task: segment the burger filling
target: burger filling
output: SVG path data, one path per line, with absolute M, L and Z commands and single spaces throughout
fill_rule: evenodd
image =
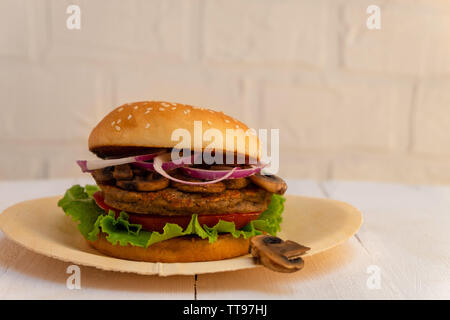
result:
M 275 235 L 280 228 L 284 199 L 282 195 L 286 189 L 286 184 L 279 178 L 266 178 L 254 175 L 223 180 L 207 184 L 202 183 L 204 179 L 193 178 L 180 169 L 171 170 L 169 175 L 177 179 L 169 179 L 154 171 L 130 163 L 110 166 L 90 171 L 97 185 L 83 187 L 76 185 L 69 189 L 58 204 L 66 213 L 79 223 L 78 228 L 85 238 L 92 241 L 96 240 L 101 232 L 106 234 L 106 239 L 113 244 L 147 247 L 154 243 L 177 237 L 195 235 L 212 242 L 216 241 L 219 234 L 230 233 L 235 237 L 249 237 L 265 233 Z M 206 166 L 202 165 L 197 167 L 209 170 L 222 169 L 216 166 Z

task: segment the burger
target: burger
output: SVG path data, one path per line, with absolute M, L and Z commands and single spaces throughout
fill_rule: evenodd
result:
M 144 101 L 121 105 L 104 117 L 91 132 L 88 143 L 90 151 L 99 158 L 77 161 L 82 171 L 91 174 L 96 184 L 83 186 L 75 185 L 68 189 L 58 204 L 67 215 L 77 222 L 79 231 L 91 246 L 104 254 L 123 259 L 152 262 L 187 262 L 221 260 L 248 254 L 250 238 L 260 235 L 276 235 L 280 228 L 286 183 L 277 176 L 263 174 L 264 165 L 259 157 L 261 146 L 257 136 L 243 123 L 221 112 L 182 104 L 158 101 Z M 212 137 L 229 137 L 231 131 L 235 142 L 241 139 L 249 143 L 212 143 Z M 250 147 L 253 142 L 258 148 Z

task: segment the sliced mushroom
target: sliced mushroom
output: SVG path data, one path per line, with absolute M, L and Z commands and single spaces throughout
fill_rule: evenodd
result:
M 225 184 L 222 181 L 215 183 L 203 185 L 190 185 L 181 183 L 174 181 L 170 181 L 171 186 L 179 190 L 179 191 L 197 193 L 220 193 L 226 190 Z M 200 182 L 204 180 L 196 179 L 185 175 L 179 172 L 177 172 L 172 175 L 181 180 L 193 182 Z
M 287 185 L 284 180 L 275 175 L 262 175 L 258 173 L 249 177 L 250 180 L 255 184 L 271 193 L 281 194 L 281 195 L 285 193 L 287 189 Z
M 229 179 L 223 180 L 223 182 L 225 185 L 227 189 L 241 189 L 246 187 L 250 182 L 251 181 L 245 178 L 238 178 L 236 179 Z
M 221 182 L 225 184 L 226 189 L 231 189 L 235 190 L 245 188 L 250 182 L 248 179 L 244 178 L 238 178 L 236 179 L 226 179 Z M 208 170 L 232 170 L 234 166 L 222 165 L 212 165 L 208 167 Z
M 92 172 L 92 175 L 96 182 L 99 183 L 103 183 L 108 182 L 114 179 L 113 174 L 114 167 L 110 166 L 111 167 L 107 167 L 100 169 L 98 169 Z
M 226 188 L 224 183 L 220 182 L 210 184 L 202 185 L 189 185 L 173 181 L 171 181 L 171 186 L 179 190 L 184 192 L 201 193 L 219 193 L 225 191 Z
M 146 177 L 152 174 L 153 173 L 143 168 L 132 166 L 132 171 L 134 176 Z
M 164 177 L 151 178 L 151 177 L 148 178 L 136 177 L 132 180 L 125 180 L 117 181 L 116 185 L 120 188 L 131 191 L 144 191 L 148 192 L 160 190 L 167 188 L 169 184 L 169 180 Z
M 297 271 L 303 268 L 304 262 L 301 256 L 307 251 L 311 249 L 290 240 L 284 241 L 277 237 L 265 235 L 252 237 L 250 241 L 249 253 L 251 253 L 254 258 L 256 263 L 261 264 L 270 269 L 278 272 L 289 273 Z
M 128 164 L 124 164 L 122 165 L 118 165 L 114 167 L 113 175 L 116 180 L 129 180 L 133 179 L 133 172 Z

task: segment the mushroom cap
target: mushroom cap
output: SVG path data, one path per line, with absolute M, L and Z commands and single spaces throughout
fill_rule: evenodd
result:
M 257 262 L 274 271 L 286 273 L 289 273 L 297 271 L 303 268 L 304 262 L 301 256 L 307 251 L 311 249 L 290 240 L 284 241 L 277 237 L 265 235 L 261 235 L 251 238 L 249 251 L 253 256 Z
M 248 178 L 253 182 L 253 183 L 266 190 L 272 193 L 274 193 L 282 195 L 287 191 L 287 185 L 285 181 L 279 177 L 275 175 L 263 175 L 259 173 L 257 173 L 253 175 Z

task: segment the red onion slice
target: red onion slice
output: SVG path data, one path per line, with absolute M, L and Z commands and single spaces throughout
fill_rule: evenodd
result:
M 167 157 L 163 157 L 166 155 L 161 155 L 163 156 L 158 156 L 154 159 L 154 163 L 153 161 L 155 171 L 159 173 L 161 175 L 173 181 L 189 185 L 203 185 L 215 183 L 223 180 L 229 178 L 237 169 L 236 167 L 231 170 L 227 171 L 227 173 L 221 177 L 214 180 L 203 182 L 195 182 L 182 180 L 175 178 L 171 176 L 163 169 L 164 163 L 164 159 L 168 160 L 167 159 Z
M 78 160 L 77 163 L 80 167 L 83 172 L 91 172 L 97 169 L 101 169 L 106 167 L 113 166 L 141 161 L 147 161 L 153 159 L 162 153 L 162 151 L 154 153 L 129 157 L 114 159 L 110 159 L 104 160 L 100 159 L 92 160 Z
M 213 170 L 194 168 L 188 167 L 184 167 L 180 169 L 193 178 L 209 180 L 214 180 L 219 178 L 225 175 L 231 171 L 229 170 Z M 233 179 L 244 178 L 259 172 L 262 170 L 263 166 L 252 166 L 254 167 L 244 169 L 238 168 L 234 168 L 236 169 L 227 179 Z
M 154 168 L 154 167 L 153 163 L 145 162 L 143 162 L 139 161 L 132 164 L 136 166 L 151 171 L 155 171 Z
M 163 159 L 163 161 L 162 168 L 167 171 L 173 170 L 177 168 L 182 167 L 185 165 L 189 165 L 193 164 L 195 159 L 198 155 L 191 155 L 184 157 L 171 161 L 170 157 L 172 153 L 167 153 L 160 155 Z M 139 161 L 136 162 L 132 164 L 150 171 L 155 171 L 154 164 L 154 163 L 145 162 Z

